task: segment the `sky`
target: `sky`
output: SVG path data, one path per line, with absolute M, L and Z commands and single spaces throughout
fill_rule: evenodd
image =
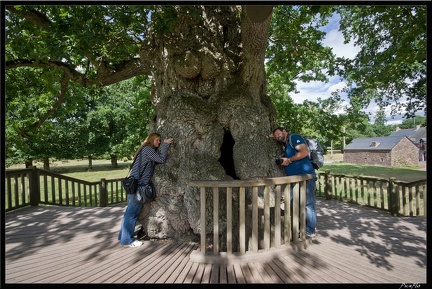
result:
M 316 101 L 318 97 L 324 99 L 329 98 L 332 92 L 338 89 L 342 89 L 346 84 L 342 81 L 341 81 L 339 76 L 331 77 L 329 83 L 317 82 L 311 82 L 307 83 L 301 82 L 297 82 L 297 88 L 300 93 L 293 95 L 294 102 L 300 104 L 305 100 Z M 339 16 L 333 16 L 328 25 L 322 29 L 327 33 L 325 40 L 323 42 L 324 46 L 332 47 L 334 53 L 338 56 L 343 56 L 349 58 L 354 58 L 354 57 L 360 49 L 354 46 L 353 42 L 347 44 L 343 44 L 344 40 L 342 33 L 338 31 L 339 27 Z M 396 115 L 392 118 L 390 115 L 390 107 L 386 108 L 387 121 L 387 125 L 401 124 L 403 120 L 402 115 Z M 378 109 L 377 105 L 373 102 L 368 108 L 362 111 L 373 113 L 370 117 L 372 124 L 373 122 L 373 116 Z M 348 102 L 341 104 L 346 106 Z M 424 114 L 419 114 L 417 114 L 424 117 Z M 343 97 L 347 102 L 347 97 Z

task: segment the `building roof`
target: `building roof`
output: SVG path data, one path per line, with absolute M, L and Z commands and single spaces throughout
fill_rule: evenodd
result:
M 420 127 L 420 128 L 410 135 L 408 137 L 415 143 L 419 143 L 420 141 L 421 140 L 426 143 L 426 127 Z
M 419 140 L 421 140 L 426 143 L 426 127 L 419 127 L 415 129 L 400 129 L 392 133 L 390 136 L 406 136 L 412 141 L 417 144 L 421 141 Z
M 394 131 L 394 132 L 389 135 L 391 136 L 408 136 L 408 137 L 413 134 L 416 130 L 414 129 L 399 129 L 401 130 Z
M 392 150 L 393 147 L 399 143 L 402 139 L 407 137 L 404 135 L 397 136 L 377 137 L 365 138 L 361 138 L 355 139 L 349 144 L 344 148 L 344 151 L 351 150 L 370 150 L 374 151 L 374 150 L 378 151 L 385 150 Z

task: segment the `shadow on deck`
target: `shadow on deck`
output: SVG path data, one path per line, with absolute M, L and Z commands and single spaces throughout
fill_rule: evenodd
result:
M 201 264 L 192 262 L 189 258 L 192 251 L 198 248 L 198 244 L 169 241 L 146 241 L 143 246 L 135 248 L 121 247 L 116 239 L 125 205 L 109 207 L 84 208 L 72 207 L 29 207 L 11 212 L 5 215 L 5 277 L 4 284 L 21 283 L 373 283 L 418 284 L 426 283 L 427 265 L 426 234 L 426 217 L 393 217 L 387 212 L 331 200 L 317 198 L 317 236 L 307 249 L 299 251 L 294 250 L 282 256 L 275 255 L 272 260 L 257 260 L 244 264 Z

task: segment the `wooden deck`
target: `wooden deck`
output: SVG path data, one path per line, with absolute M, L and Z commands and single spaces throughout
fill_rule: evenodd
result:
M 199 244 L 168 241 L 146 241 L 143 246 L 135 248 L 121 247 L 116 239 L 125 205 L 100 208 L 52 207 L 29 207 L 5 214 L 5 279 L 1 282 L 6 285 L 16 283 L 393 283 L 401 285 L 426 284 L 427 264 L 426 233 L 426 217 L 403 218 L 390 216 L 388 212 L 347 204 L 334 200 L 329 201 L 319 198 L 317 202 L 318 233 L 312 244 L 302 251 L 291 251 L 270 261 L 256 261 L 245 264 L 218 265 L 194 263 L 189 260 L 190 253 L 197 248 Z

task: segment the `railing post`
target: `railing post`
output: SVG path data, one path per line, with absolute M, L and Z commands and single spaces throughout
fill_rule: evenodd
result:
M 227 252 L 228 254 L 232 254 L 232 239 L 233 241 L 232 234 L 233 214 L 232 209 L 233 211 L 232 202 L 232 187 L 227 187 L 227 234 Z
M 424 209 L 424 215 L 427 219 L 427 193 L 426 186 L 425 184 L 423 191 L 423 195 L 424 203 L 423 201 Z
M 245 254 L 246 250 L 246 238 L 245 217 L 245 187 L 243 186 L 239 188 L 239 250 L 241 254 Z
M 395 179 L 394 177 L 390 177 L 389 180 L 388 190 L 387 194 L 389 198 L 389 210 L 392 216 L 397 216 L 399 208 L 398 203 L 399 203 L 399 199 L 398 194 L 395 189 L 394 183 Z
M 324 192 L 326 200 L 331 200 L 332 196 L 331 178 L 329 175 L 330 175 L 330 171 L 329 170 L 325 170 L 325 174 L 324 183 L 325 183 L 324 188 Z
M 33 206 L 38 206 L 38 205 L 40 201 L 40 191 L 38 170 L 37 170 L 36 166 L 32 166 L 32 170 L 29 174 L 29 185 L 30 205 Z
M 216 255 L 219 251 L 219 191 L 217 187 L 213 187 L 213 249 Z
M 100 207 L 107 207 L 108 203 L 108 201 L 107 203 L 108 197 L 107 182 L 105 178 L 102 178 L 99 185 L 99 195 Z
M 201 245 L 200 243 L 201 254 L 204 255 L 206 254 L 206 202 L 205 191 L 205 187 L 200 187 L 200 237 Z

